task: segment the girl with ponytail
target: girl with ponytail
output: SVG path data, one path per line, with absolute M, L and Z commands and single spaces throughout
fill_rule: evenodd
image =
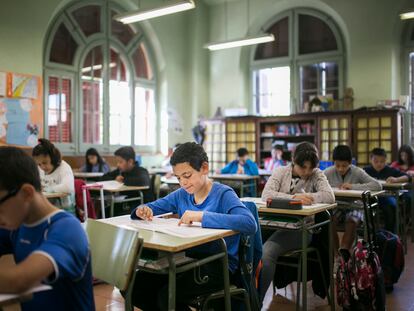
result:
M 35 161 L 38 165 L 42 184 L 42 192 L 59 192 L 66 193 L 69 195 L 53 202 L 57 206 L 70 212 L 74 213 L 75 209 L 74 208 L 74 176 L 71 167 L 62 159 L 60 151 L 47 139 L 39 139 L 39 144 L 33 148 L 32 155 Z

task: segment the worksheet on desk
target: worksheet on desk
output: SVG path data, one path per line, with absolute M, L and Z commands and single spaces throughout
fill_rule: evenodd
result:
M 100 221 L 107 222 L 112 224 L 134 229 L 142 229 L 164 233 L 169 235 L 178 237 L 183 238 L 187 238 L 202 237 L 228 231 L 229 230 L 218 229 L 202 228 L 200 223 L 196 223 L 196 222 L 191 225 L 178 225 L 179 219 L 173 218 L 155 218 L 151 221 L 139 220 L 131 220 L 128 214 L 127 219 L 124 216 L 107 219 Z
M 116 190 L 122 187 L 123 185 L 123 183 L 121 183 L 115 180 L 111 180 L 109 181 L 103 181 L 94 183 L 89 185 L 90 186 L 96 185 L 103 186 L 104 189 L 107 190 Z

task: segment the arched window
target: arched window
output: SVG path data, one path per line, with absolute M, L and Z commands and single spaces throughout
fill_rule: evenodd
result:
M 310 100 L 317 96 L 324 96 L 333 101 L 341 97 L 343 86 L 343 68 L 344 50 L 340 33 L 334 22 L 327 16 L 313 10 L 301 9 L 294 9 L 277 16 L 264 26 L 265 31 L 274 34 L 276 41 L 258 45 L 252 56 L 253 98 L 254 111 L 260 115 L 288 115 L 294 112 L 302 112 L 308 110 Z
M 45 108 L 46 134 L 50 140 L 56 143 L 65 151 L 83 152 L 92 146 L 108 153 L 121 145 L 146 146 L 153 148 L 155 144 L 156 109 L 154 96 L 156 84 L 148 45 L 140 28 L 136 25 L 125 25 L 112 19 L 114 15 L 124 10 L 111 1 L 105 0 L 101 2 L 79 1 L 67 7 L 58 14 L 49 30 L 45 52 L 46 110 Z

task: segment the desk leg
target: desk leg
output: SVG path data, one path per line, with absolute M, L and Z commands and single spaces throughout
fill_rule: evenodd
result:
M 410 222 L 411 236 L 411 241 L 413 244 L 414 240 L 414 181 L 412 181 L 411 184 L 411 199 L 410 197 L 411 203 L 411 218 Z
M 307 310 L 307 246 L 308 248 L 307 241 L 307 235 L 308 233 L 305 225 L 303 220 L 302 227 L 302 258 L 301 262 L 302 266 L 302 307 L 301 309 L 305 311 Z
M 175 263 L 173 259 L 173 254 L 169 252 L 168 256 L 169 268 L 168 289 L 168 310 L 170 311 L 174 311 L 176 306 L 176 267 Z
M 101 218 L 104 219 L 106 218 L 105 211 L 104 195 L 104 191 L 102 187 L 100 190 L 101 206 Z
M 330 303 L 331 311 L 335 311 L 335 285 L 333 275 L 333 266 L 334 256 L 333 235 L 333 228 L 332 223 L 333 219 L 331 213 L 329 213 L 330 222 L 329 223 L 329 270 L 330 284 L 329 288 L 330 294 Z
M 141 190 L 139 191 L 140 197 L 140 201 L 141 203 L 140 202 L 141 205 L 144 204 L 144 196 L 142 191 Z
M 244 188 L 245 184 L 242 180 L 241 182 L 240 189 L 240 198 L 243 198 L 244 196 Z
M 112 192 L 111 197 L 110 213 L 110 217 L 114 217 L 114 210 L 115 200 L 115 196 Z
M 227 311 L 231 311 L 230 289 L 229 272 L 228 259 L 226 243 L 225 243 L 224 239 L 220 239 L 220 245 L 224 255 L 222 259 L 223 276 L 224 282 L 224 292 L 225 310 Z

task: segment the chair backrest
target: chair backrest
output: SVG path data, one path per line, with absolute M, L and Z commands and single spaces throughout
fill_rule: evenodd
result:
M 251 235 L 241 235 L 239 250 L 239 261 L 242 285 L 244 289 L 246 289 L 249 295 L 251 310 L 260 310 L 260 302 L 256 285 L 256 273 L 260 273 L 259 269 L 257 269 L 260 263 L 262 256 L 262 240 L 257 208 L 255 203 L 251 202 L 243 202 L 245 206 L 249 209 L 255 219 L 257 226 L 257 230 L 255 234 Z
M 152 181 L 152 191 L 153 189 L 155 199 L 157 199 L 159 198 L 161 183 L 161 176 L 158 174 L 154 174 L 154 175 L 151 181 Z
M 89 239 L 92 261 L 92 269 L 94 277 L 102 280 L 115 286 L 121 290 L 126 290 L 133 279 L 140 254 L 143 245 L 143 241 L 139 236 L 138 231 L 118 227 L 88 218 L 86 226 L 86 231 Z

